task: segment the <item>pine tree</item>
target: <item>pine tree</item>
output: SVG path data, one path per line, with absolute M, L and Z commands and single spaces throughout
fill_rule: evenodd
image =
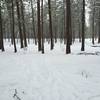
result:
M 41 29 L 40 25 L 41 27 L 40 20 L 40 0 L 38 0 L 37 3 L 37 14 L 38 26 L 37 25 L 38 30 L 37 28 L 38 34 L 38 51 L 41 51 Z
M 12 33 L 14 45 L 14 50 L 15 54 L 17 51 L 15 39 L 15 28 L 14 23 L 15 25 L 14 14 L 14 4 L 13 0 L 11 0 L 12 4 Z
M 81 51 L 84 51 L 85 49 L 85 0 L 83 0 L 83 5 L 82 9 L 83 7 L 82 12 L 82 40 Z
M 41 29 L 42 41 L 42 54 L 44 54 L 44 40 L 43 27 L 43 0 L 41 0 Z
M 20 0 L 21 10 L 21 16 L 22 20 L 21 18 L 22 22 L 23 30 L 23 34 L 24 46 L 27 47 L 26 32 L 25 22 L 24 13 L 24 7 L 23 2 L 24 1 Z
M 66 54 L 72 53 L 71 52 L 71 46 L 70 48 L 71 42 L 70 44 L 71 38 L 71 10 L 70 6 L 71 8 L 70 4 L 70 0 L 66 0 L 66 37 L 67 35 L 66 39 L 67 37 L 66 50 Z
M 18 23 L 19 31 L 20 38 L 21 48 L 24 48 L 23 41 L 23 37 L 21 25 L 21 17 L 19 4 L 19 0 L 16 0 L 17 12 Z
M 49 16 L 49 30 L 51 42 L 51 51 L 54 47 L 53 34 L 52 29 L 52 22 L 51 9 L 51 0 L 48 0 L 48 4 Z
M 2 20 L 2 13 L 1 9 L 2 11 L 1 2 L 0 0 L 0 48 L 3 52 L 4 51 L 4 47 L 3 38 L 3 33 Z

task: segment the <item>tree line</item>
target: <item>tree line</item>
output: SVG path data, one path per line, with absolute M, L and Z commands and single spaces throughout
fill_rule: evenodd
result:
M 44 55 L 44 44 L 46 39 L 48 41 L 50 45 L 50 49 L 53 50 L 54 48 L 55 43 L 57 43 L 57 39 L 60 39 L 61 42 L 65 41 L 64 42 L 65 46 L 66 44 L 66 54 L 72 53 L 71 52 L 71 46 L 74 42 L 76 37 L 79 41 L 81 44 L 81 51 L 84 51 L 85 49 L 85 38 L 92 38 L 92 43 L 95 44 L 95 39 L 98 39 L 98 43 L 100 43 L 100 1 L 98 0 L 0 0 L 0 48 L 3 52 L 4 50 L 4 39 L 8 39 L 8 40 L 14 47 L 14 52 L 17 52 L 16 42 L 19 40 L 20 40 L 20 48 L 24 48 L 28 46 L 29 41 L 30 43 L 30 38 L 35 43 L 33 44 L 38 45 L 38 51 L 41 51 Z M 86 11 L 87 6 L 89 10 L 89 19 L 88 23 L 89 25 L 87 27 L 86 21 L 87 17 L 86 15 L 87 9 Z

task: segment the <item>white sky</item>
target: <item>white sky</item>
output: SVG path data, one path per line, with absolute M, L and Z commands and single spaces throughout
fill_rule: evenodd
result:
M 89 9 L 90 8 L 86 7 L 86 25 L 89 26 Z

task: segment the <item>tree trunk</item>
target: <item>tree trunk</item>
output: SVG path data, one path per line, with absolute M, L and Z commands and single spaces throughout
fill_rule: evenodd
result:
M 85 0 L 83 0 L 83 4 L 82 17 L 82 40 L 81 51 L 84 51 L 85 49 Z
M 80 21 L 79 22 L 79 42 L 81 42 L 81 32 Z
M 42 54 L 44 54 L 44 40 L 43 27 L 43 0 L 41 0 L 41 29 L 42 41 Z
M 98 43 L 100 43 L 100 18 L 99 20 L 98 24 L 99 22 L 99 27 L 98 38 Z M 100 8 L 99 10 L 99 19 L 100 17 Z
M 54 21 L 55 21 L 54 24 L 55 22 L 54 26 L 55 38 L 55 43 L 57 43 L 57 20 L 56 7 L 56 0 L 54 1 L 55 5 L 55 10 Z
M 95 15 L 94 17 L 95 13 L 95 2 L 93 5 L 93 9 L 92 22 L 92 43 L 94 46 L 94 19 Z
M 72 53 L 71 52 L 71 47 L 70 49 L 71 42 L 70 44 L 71 39 L 70 41 L 71 37 L 71 11 L 70 4 L 70 0 L 66 0 L 66 34 L 67 38 L 66 49 L 66 54 Z
M 15 24 L 14 15 L 14 7 L 13 0 L 11 0 L 12 2 L 12 33 L 14 46 L 14 50 L 15 54 L 17 51 L 15 39 L 15 31 L 14 33 L 15 29 L 14 22 Z
M 37 13 L 38 25 L 38 31 L 37 29 L 38 33 L 38 51 L 41 51 L 41 29 L 40 25 L 41 27 L 40 22 L 40 0 L 38 0 L 37 3 Z
M 3 52 L 4 50 L 4 45 L 3 40 L 3 36 L 2 23 L 2 18 L 1 5 L 1 1 L 0 4 L 0 48 Z
M 16 0 L 17 12 L 18 22 L 19 32 L 20 38 L 21 48 L 25 47 L 23 45 L 23 37 L 21 25 L 21 18 L 19 6 L 19 0 Z
M 24 42 L 24 46 L 27 47 L 27 46 L 26 33 L 25 21 L 24 14 L 24 7 L 23 2 L 24 1 L 20 0 L 21 6 L 21 15 L 22 13 L 21 17 L 22 15 L 22 20 L 23 30 L 23 34 Z
M 51 0 L 48 0 L 48 4 L 49 12 L 49 30 L 51 42 L 51 51 L 54 47 L 53 34 L 52 29 L 52 22 L 51 9 Z
M 64 39 L 64 44 L 66 44 L 66 37 L 67 39 L 66 32 L 66 14 L 65 3 L 66 3 L 65 0 L 63 0 L 63 7 L 64 13 L 64 17 L 63 21 L 64 21 L 63 25 L 63 29 Z
M 98 43 L 100 43 L 100 20 L 99 22 L 99 28 L 98 39 Z

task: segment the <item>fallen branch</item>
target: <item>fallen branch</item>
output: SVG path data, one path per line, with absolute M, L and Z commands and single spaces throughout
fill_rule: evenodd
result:
M 21 100 L 17 93 L 17 89 L 15 89 L 15 94 L 14 92 L 13 98 L 16 98 L 17 100 Z
M 92 46 L 90 47 L 100 47 L 100 46 L 94 45 Z
M 82 52 L 84 53 L 78 53 L 78 55 L 100 55 L 100 52 L 96 52 L 92 53 Z

